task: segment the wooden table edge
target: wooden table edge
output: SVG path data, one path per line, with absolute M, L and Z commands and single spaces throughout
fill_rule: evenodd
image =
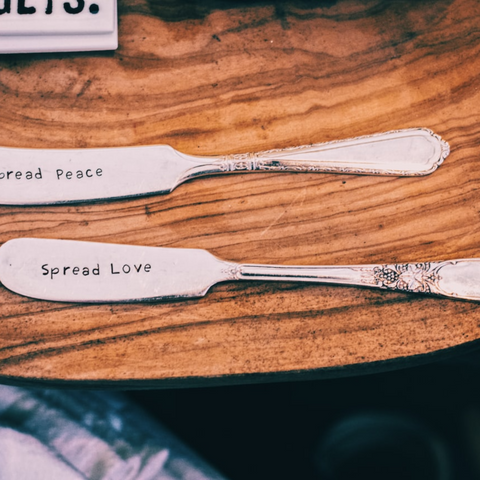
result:
M 250 373 L 213 376 L 196 376 L 158 379 L 94 380 L 70 380 L 0 375 L 0 384 L 33 388 L 108 390 L 142 390 L 214 387 L 299 381 L 307 381 L 324 380 L 382 373 L 430 364 L 470 353 L 480 348 L 480 338 L 463 344 L 422 354 L 379 361 L 315 369 L 274 372 Z

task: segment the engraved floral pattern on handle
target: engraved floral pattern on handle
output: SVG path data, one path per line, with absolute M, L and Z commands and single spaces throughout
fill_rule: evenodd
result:
M 436 263 L 425 262 L 423 263 L 385 265 L 375 267 L 373 271 L 374 279 L 377 286 L 389 289 L 420 293 L 439 293 L 440 289 L 438 283 L 441 279 L 439 271 L 443 265 Z
M 221 172 L 250 171 L 252 171 L 260 169 L 258 163 L 258 158 L 256 153 L 246 153 L 242 154 L 234 154 L 223 156 L 220 165 Z
M 222 271 L 222 273 L 226 276 L 226 280 L 234 281 L 232 280 L 238 280 L 240 277 L 242 266 L 238 264 L 226 264 L 226 266 Z

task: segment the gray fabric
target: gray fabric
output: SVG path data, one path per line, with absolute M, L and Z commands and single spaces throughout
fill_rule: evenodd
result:
M 28 389 L 0 385 L 0 479 L 5 480 L 83 480 L 226 480 L 222 476 L 191 451 L 164 427 L 147 416 L 123 395 L 100 392 Z

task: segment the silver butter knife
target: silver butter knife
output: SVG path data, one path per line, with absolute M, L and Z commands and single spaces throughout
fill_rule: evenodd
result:
M 404 264 L 388 264 L 345 266 L 302 266 L 239 264 L 220 260 L 205 250 L 133 246 L 60 240 L 22 238 L 8 241 L 0 249 L 0 279 L 5 287 L 19 294 L 39 299 L 55 301 L 97 303 L 149 301 L 168 299 L 181 299 L 204 296 L 215 283 L 235 280 L 294 281 L 366 286 L 398 291 L 425 293 L 472 300 L 480 300 L 480 259 L 465 259 Z
M 198 157 L 181 153 L 166 145 L 93 149 L 28 149 L 0 147 L 0 205 L 34 205 L 84 202 L 168 193 L 181 183 L 200 176 L 240 172 L 321 172 L 378 175 L 412 176 L 427 175 L 434 171 L 449 154 L 449 145 L 429 129 L 416 128 L 395 131 L 339 141 L 253 153 L 237 154 L 214 157 Z

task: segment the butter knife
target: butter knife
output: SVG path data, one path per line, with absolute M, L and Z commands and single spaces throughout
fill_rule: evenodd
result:
M 422 128 L 412 128 L 339 141 L 251 153 L 204 157 L 183 154 L 168 146 L 164 145 L 84 149 L 32 149 L 0 147 L 0 205 L 39 205 L 87 202 L 168 193 L 181 183 L 196 177 L 226 173 L 267 172 L 315 172 L 378 175 L 415 176 L 431 174 L 449 154 L 449 145 L 432 131 Z
M 153 301 L 168 299 L 183 299 L 203 296 L 216 283 L 236 280 L 293 281 L 351 285 L 438 295 L 463 299 L 480 300 L 480 259 L 461 259 L 444 261 L 390 264 L 341 266 L 306 266 L 239 264 L 221 260 L 204 250 L 137 246 L 61 240 L 22 238 L 8 241 L 0 247 L 0 279 L 5 287 L 21 295 L 51 301 L 97 303 Z

